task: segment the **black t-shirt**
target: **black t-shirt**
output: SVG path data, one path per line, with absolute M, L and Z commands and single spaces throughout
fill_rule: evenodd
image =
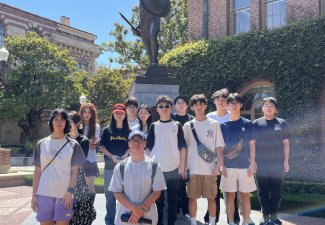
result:
M 81 134 L 75 139 L 78 142 L 81 147 L 86 158 L 87 158 L 89 150 L 89 141 L 87 137 Z
M 274 164 L 279 164 L 283 165 L 284 159 L 284 154 L 283 143 L 282 141 L 289 138 L 289 130 L 287 124 L 285 120 L 279 118 L 275 118 L 271 120 L 267 120 L 263 118 L 256 119 L 253 123 L 254 128 L 253 137 L 256 141 L 256 161 L 259 166 Z
M 174 112 L 171 116 L 172 119 L 181 123 L 181 124 L 183 127 L 185 123 L 195 118 L 192 115 L 188 114 L 181 116 L 175 113 Z
M 102 137 L 101 138 L 100 145 L 103 145 L 111 154 L 116 155 L 120 157 L 124 155 L 126 152 L 128 148 L 128 136 L 130 132 L 131 131 L 121 128 L 123 129 L 118 129 L 118 128 L 114 130 L 114 134 L 109 127 L 106 127 L 103 131 Z M 111 161 L 108 156 L 104 155 L 105 163 L 105 169 L 112 169 L 110 168 L 106 168 L 109 160 L 110 161 Z
M 226 168 L 237 168 L 241 169 L 248 168 L 249 164 L 249 141 L 252 140 L 252 122 L 242 117 L 238 120 L 234 121 L 228 121 L 221 125 L 221 129 L 224 139 L 225 144 L 224 151 L 224 163 Z

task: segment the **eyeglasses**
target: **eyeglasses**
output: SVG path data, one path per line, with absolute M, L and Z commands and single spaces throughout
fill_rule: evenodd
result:
M 129 141 L 133 144 L 141 144 L 145 141 L 142 139 L 132 139 Z
M 229 102 L 228 104 L 231 106 L 238 106 L 242 103 L 238 102 Z
M 158 105 L 158 108 L 163 109 L 163 108 L 167 109 L 170 108 L 170 105 Z

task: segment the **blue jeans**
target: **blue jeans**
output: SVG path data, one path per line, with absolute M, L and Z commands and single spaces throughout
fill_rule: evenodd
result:
M 113 170 L 104 170 L 104 188 L 106 200 L 106 212 L 105 221 L 106 225 L 114 225 L 115 216 L 116 212 L 116 200 L 113 194 L 113 192 L 108 191 L 108 188 L 113 174 Z

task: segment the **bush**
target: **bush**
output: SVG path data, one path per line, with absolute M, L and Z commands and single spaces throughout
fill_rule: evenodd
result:
M 33 175 L 28 175 L 26 176 L 25 177 L 25 184 L 28 186 L 32 186 L 33 184 Z

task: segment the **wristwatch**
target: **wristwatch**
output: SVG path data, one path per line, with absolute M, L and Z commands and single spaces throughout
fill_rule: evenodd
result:
M 71 187 L 69 187 L 68 190 L 69 193 L 74 194 L 75 193 L 75 189 Z

